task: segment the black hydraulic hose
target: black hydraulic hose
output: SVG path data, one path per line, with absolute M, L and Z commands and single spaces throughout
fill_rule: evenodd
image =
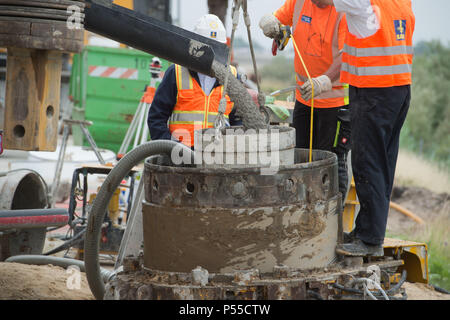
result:
M 91 290 L 96 299 L 102 300 L 105 292 L 105 287 L 100 275 L 99 252 L 101 229 L 105 216 L 107 207 L 114 192 L 119 186 L 124 177 L 137 165 L 148 157 L 155 155 L 162 154 L 172 156 L 172 151 L 185 154 L 189 156 L 192 164 L 194 155 L 193 151 L 185 146 L 174 141 L 166 140 L 156 140 L 141 145 L 126 154 L 111 171 L 106 178 L 93 203 L 89 217 L 88 222 L 84 248 L 86 273 L 87 279 Z
M 308 296 L 315 299 L 316 300 L 325 300 L 318 292 L 310 290 L 308 290 L 307 293 Z
M 438 292 L 445 294 L 450 295 L 450 292 L 447 290 L 438 286 L 432 284 L 431 286 Z
M 403 270 L 401 278 L 398 283 L 391 288 L 387 290 L 386 289 L 386 294 L 390 295 L 391 294 L 395 294 L 401 287 L 406 280 L 407 276 L 407 271 L 405 270 Z
M 74 245 L 79 243 L 84 240 L 83 239 L 82 236 L 85 234 L 86 230 L 86 228 L 80 231 L 80 232 L 64 243 L 58 247 L 53 249 L 52 250 L 45 253 L 42 255 L 51 255 L 67 249 L 74 246 Z
M 62 228 L 66 226 L 66 225 L 62 226 L 54 227 L 49 227 L 47 230 L 47 232 L 52 232 Z
M 391 288 L 385 291 L 388 296 L 395 294 L 401 287 L 406 280 L 407 275 L 407 271 L 403 270 L 401 278 L 398 283 Z M 342 291 L 359 294 L 364 294 L 364 291 L 362 290 L 351 288 L 346 287 L 337 283 L 334 283 L 333 286 L 338 289 Z M 376 298 L 377 297 L 381 297 L 383 296 L 374 294 Z
M 197 72 L 213 76 L 211 67 L 214 60 L 226 65 L 228 54 L 228 49 L 227 45 L 214 40 L 183 29 L 166 22 L 158 20 L 143 13 L 137 12 L 114 4 L 107 6 L 97 3 L 98 1 L 89 0 L 84 12 L 85 13 L 84 26 L 87 30 L 151 54 L 158 57 L 186 67 Z

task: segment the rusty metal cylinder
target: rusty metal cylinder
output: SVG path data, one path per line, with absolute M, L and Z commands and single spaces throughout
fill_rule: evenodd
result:
M 280 167 L 277 173 L 270 175 L 261 175 L 261 168 L 254 167 L 240 168 L 217 168 L 177 167 L 169 165 L 163 158 L 158 156 L 147 159 L 144 172 L 145 190 L 145 200 L 143 204 L 144 266 L 149 269 L 170 272 L 189 272 L 199 266 L 213 273 L 225 273 L 237 270 L 258 269 L 261 273 L 272 272 L 278 264 L 301 270 L 326 267 L 336 261 L 335 249 L 341 229 L 340 195 L 338 189 L 337 160 L 333 153 L 322 151 L 313 151 L 313 162 L 308 163 L 308 150 L 296 149 L 294 163 Z
M 36 173 L 25 170 L 24 170 L 10 172 L 0 176 L 0 210 L 40 209 L 46 208 L 48 204 L 47 193 L 48 191 L 46 186 L 43 181 Z
M 10 216 L 11 212 L 17 213 L 24 209 L 41 209 L 46 208 L 48 204 L 47 195 L 47 188 L 43 181 L 36 173 L 24 170 L 0 173 L 0 211 L 4 211 L 0 215 L 0 261 L 4 261 L 7 258 L 14 255 L 29 254 L 41 254 L 45 243 L 46 225 L 40 225 L 38 219 L 34 221 L 27 221 L 26 214 Z M 15 219 L 16 225 L 13 224 Z

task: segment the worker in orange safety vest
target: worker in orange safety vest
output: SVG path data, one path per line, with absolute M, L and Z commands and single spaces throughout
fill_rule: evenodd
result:
M 342 59 L 342 51 L 347 30 L 345 15 L 337 12 L 333 6 L 316 4 L 311 0 L 286 0 L 283 6 L 274 13 L 265 15 L 260 22 L 260 26 L 266 36 L 270 38 L 275 38 L 279 37 L 281 25 L 292 26 L 293 38 L 302 56 L 314 83 L 314 105 L 313 148 L 335 152 L 338 157 L 339 179 L 339 190 L 342 195 L 342 201 L 344 205 L 348 187 L 347 155 L 349 150 L 351 134 L 349 111 L 348 86 L 340 81 L 340 74 Z M 302 64 L 296 51 L 295 66 L 297 87 L 296 94 L 296 103 L 294 109 L 292 126 L 296 129 L 296 148 L 309 148 L 310 144 L 311 105 L 312 87 L 307 77 L 307 73 Z
M 218 114 L 220 101 L 223 95 L 224 88 L 215 78 L 195 72 L 179 65 L 172 65 L 165 73 L 164 77 L 155 94 L 148 116 L 147 122 L 152 140 L 164 139 L 178 141 L 191 148 L 194 146 L 194 131 L 213 127 Z M 225 27 L 218 17 L 214 15 L 208 14 L 199 19 L 194 30 L 197 34 L 225 43 L 227 42 Z M 226 94 L 225 97 L 227 102 L 224 116 L 229 125 L 239 125 L 242 121 L 235 115 L 234 104 Z M 230 65 L 231 72 L 237 77 L 237 69 Z
M 353 231 L 347 235 L 347 242 L 338 246 L 336 251 L 340 254 L 354 256 L 382 256 L 384 240 L 399 146 L 399 136 L 410 106 L 411 94 L 413 50 L 413 34 L 415 27 L 415 18 L 412 8 L 411 0 L 314 0 L 321 5 L 334 5 L 337 12 L 347 14 L 348 35 L 345 42 L 341 75 L 341 81 L 349 83 L 350 89 L 352 140 L 352 166 L 360 208 Z

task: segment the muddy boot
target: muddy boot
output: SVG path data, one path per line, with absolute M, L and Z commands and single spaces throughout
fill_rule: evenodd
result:
M 345 243 L 337 246 L 336 253 L 346 256 L 369 256 L 380 257 L 384 255 L 383 245 L 370 245 L 365 243 L 361 240 L 356 238 L 350 243 Z
M 349 243 L 353 242 L 356 238 L 356 236 L 355 229 L 353 229 L 350 233 L 344 232 L 344 243 Z

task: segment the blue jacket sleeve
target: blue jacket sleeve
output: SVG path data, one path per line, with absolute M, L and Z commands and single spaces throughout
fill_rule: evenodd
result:
M 177 94 L 177 90 L 175 70 L 175 65 L 171 65 L 165 73 L 164 77 L 157 90 L 156 91 L 155 96 L 149 111 L 147 122 L 152 140 L 171 140 L 172 138 L 168 125 L 168 121 L 176 104 Z
M 242 122 L 241 118 L 239 118 L 236 114 L 236 107 L 234 107 L 232 111 L 230 113 L 229 118 L 230 122 L 230 126 L 242 126 L 243 123 Z

